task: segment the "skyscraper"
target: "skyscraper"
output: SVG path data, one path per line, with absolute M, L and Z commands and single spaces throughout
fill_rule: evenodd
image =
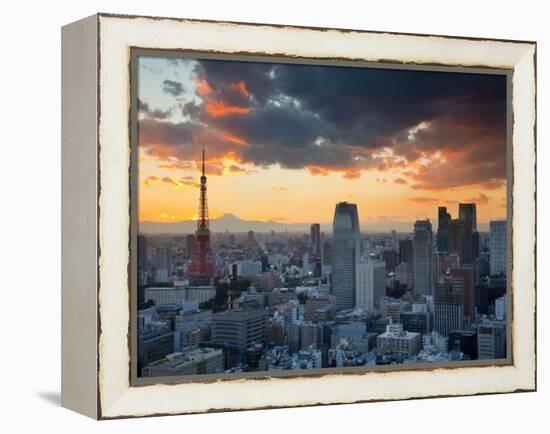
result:
M 477 231 L 477 216 L 475 203 L 459 203 L 459 215 L 458 219 L 452 219 L 445 207 L 439 207 L 439 225 L 437 237 L 437 245 L 438 251 L 445 251 L 459 255 L 462 263 L 469 264 L 473 264 L 479 255 L 479 234 Z
M 320 257 L 321 255 L 321 243 L 320 224 L 316 223 L 314 223 L 313 225 L 312 223 L 310 230 L 310 234 L 311 252 L 313 256 Z
M 432 260 L 432 245 L 433 239 L 432 226 L 428 218 L 425 220 L 417 220 L 414 225 L 413 243 L 414 261 L 414 284 L 413 291 L 415 295 L 433 295 Z
M 399 255 L 400 263 L 404 263 L 408 264 L 412 266 L 413 262 L 413 244 L 412 240 L 408 239 L 404 240 L 400 240 L 399 243 Z
M 506 269 L 507 257 L 507 234 L 506 221 L 490 221 L 490 236 L 489 245 L 490 253 L 489 251 L 490 259 L 490 275 L 498 275 L 502 274 L 506 275 L 507 271 Z
M 465 222 L 466 226 L 468 226 L 471 232 L 477 232 L 477 222 L 476 203 L 459 203 L 459 219 Z
M 451 268 L 449 271 L 449 278 L 458 292 L 462 291 L 464 295 L 464 316 L 467 317 L 470 322 L 474 322 L 476 318 L 475 305 L 475 275 L 473 267 L 464 266 L 457 268 Z
M 447 211 L 447 207 L 438 207 L 438 226 L 436 242 L 437 242 L 437 250 L 440 252 L 444 252 L 448 251 L 447 241 L 447 237 L 448 225 L 451 219 L 451 215 Z
M 356 204 L 341 202 L 336 205 L 333 223 L 332 258 L 332 281 L 331 288 L 332 292 L 336 297 L 336 306 L 337 310 L 355 308 L 355 302 L 356 269 L 360 256 L 360 232 L 357 208 Z
M 359 261 L 357 267 L 356 292 L 355 294 L 356 302 L 356 307 L 362 308 L 365 312 L 372 313 L 374 309 L 378 309 L 380 299 L 386 295 L 386 266 L 384 261 L 375 260 Z
M 145 268 L 147 264 L 148 260 L 148 247 L 146 235 L 140 234 L 137 237 L 138 264 L 139 269 Z
M 453 279 L 446 279 L 437 283 L 435 290 L 435 294 L 434 301 L 435 301 L 434 330 L 446 337 L 453 331 L 463 329 L 464 307 L 464 291 L 460 284 L 454 284 Z

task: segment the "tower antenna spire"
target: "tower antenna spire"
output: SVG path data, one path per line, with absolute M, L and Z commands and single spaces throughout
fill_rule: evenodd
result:
M 202 151 L 202 176 L 205 176 L 205 147 L 203 144 Z

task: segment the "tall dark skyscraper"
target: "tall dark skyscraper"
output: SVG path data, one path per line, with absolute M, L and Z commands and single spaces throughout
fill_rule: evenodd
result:
M 332 264 L 332 244 L 331 240 L 326 240 L 323 242 L 322 255 L 322 265 L 325 266 L 331 266 Z
M 414 284 L 413 291 L 415 295 L 433 295 L 433 286 L 432 269 L 433 263 L 432 254 L 432 250 L 433 235 L 431 222 L 428 220 L 417 220 L 414 225 L 413 245 L 414 257 Z
M 459 219 L 465 222 L 466 226 L 470 228 L 471 232 L 477 231 L 477 225 L 476 204 L 474 203 L 459 203 Z
M 313 225 L 312 223 L 310 230 L 310 234 L 311 252 L 313 256 L 320 257 L 321 255 L 321 241 L 320 224 L 316 223 L 314 223 Z
M 473 267 L 460 267 L 458 268 L 451 268 L 449 271 L 449 277 L 454 287 L 457 287 L 457 291 L 462 291 L 464 298 L 463 302 L 464 308 L 464 316 L 468 318 L 472 323 L 475 319 L 475 275 Z
M 148 249 L 147 240 L 144 234 L 139 234 L 137 237 L 138 262 L 138 264 L 139 268 L 143 268 L 147 265 L 148 259 Z
M 411 265 L 412 267 L 413 261 L 413 242 L 410 238 L 405 240 L 400 240 L 399 243 L 399 259 L 401 263 L 406 263 Z
M 447 225 L 447 251 L 450 253 L 457 253 L 460 257 L 461 263 L 468 264 L 473 264 L 475 260 L 479 255 L 479 235 L 477 231 L 476 203 L 459 203 L 459 218 L 450 220 Z
M 336 298 L 336 307 L 338 310 L 345 309 L 351 309 L 355 307 L 355 294 L 356 268 L 360 258 L 360 232 L 357 205 L 345 202 L 341 202 L 336 205 L 333 223 L 332 256 L 332 279 L 331 290 Z
M 448 251 L 448 226 L 451 219 L 451 215 L 447 211 L 447 207 L 438 207 L 438 226 L 436 242 L 437 242 L 437 250 L 440 252 L 444 252 Z

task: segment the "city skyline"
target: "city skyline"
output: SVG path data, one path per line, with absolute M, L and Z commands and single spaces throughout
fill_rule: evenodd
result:
M 147 58 L 140 64 L 138 125 L 139 167 L 137 253 L 137 375 L 153 377 L 294 370 L 499 359 L 506 358 L 508 257 L 506 209 L 505 94 L 503 77 L 485 75 L 174 59 Z M 159 62 L 178 76 L 167 79 Z
M 489 220 L 506 219 L 505 122 L 506 91 L 504 76 L 291 65 L 150 57 L 140 57 L 138 89 L 139 169 L 139 221 L 165 223 L 196 219 L 200 150 L 206 145 L 208 157 L 206 168 L 209 177 L 212 220 L 229 213 L 245 220 L 273 221 L 284 224 L 311 223 L 330 225 L 334 204 L 343 201 L 356 203 L 362 214 L 361 224 L 366 231 L 400 229 L 421 218 L 436 219 L 435 205 L 444 205 L 453 209 L 460 202 L 477 202 L 479 227 L 487 231 Z M 244 191 L 248 200 L 240 200 Z

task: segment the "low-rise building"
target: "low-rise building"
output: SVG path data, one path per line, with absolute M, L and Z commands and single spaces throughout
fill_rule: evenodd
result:
M 408 332 L 403 330 L 403 324 L 390 324 L 386 327 L 386 331 L 377 337 L 377 348 L 379 353 L 391 353 L 406 357 L 409 357 L 418 354 L 421 348 L 421 337 L 420 333 Z
M 144 377 L 174 376 L 181 375 L 187 375 L 210 374 L 222 373 L 224 369 L 224 358 L 222 349 L 206 348 L 197 348 L 195 347 L 182 352 L 173 353 L 168 355 L 163 359 L 151 363 L 147 366 L 143 368 L 142 373 Z
M 496 321 L 486 321 L 478 326 L 477 337 L 478 359 L 497 359 L 506 357 L 506 325 L 504 322 Z

